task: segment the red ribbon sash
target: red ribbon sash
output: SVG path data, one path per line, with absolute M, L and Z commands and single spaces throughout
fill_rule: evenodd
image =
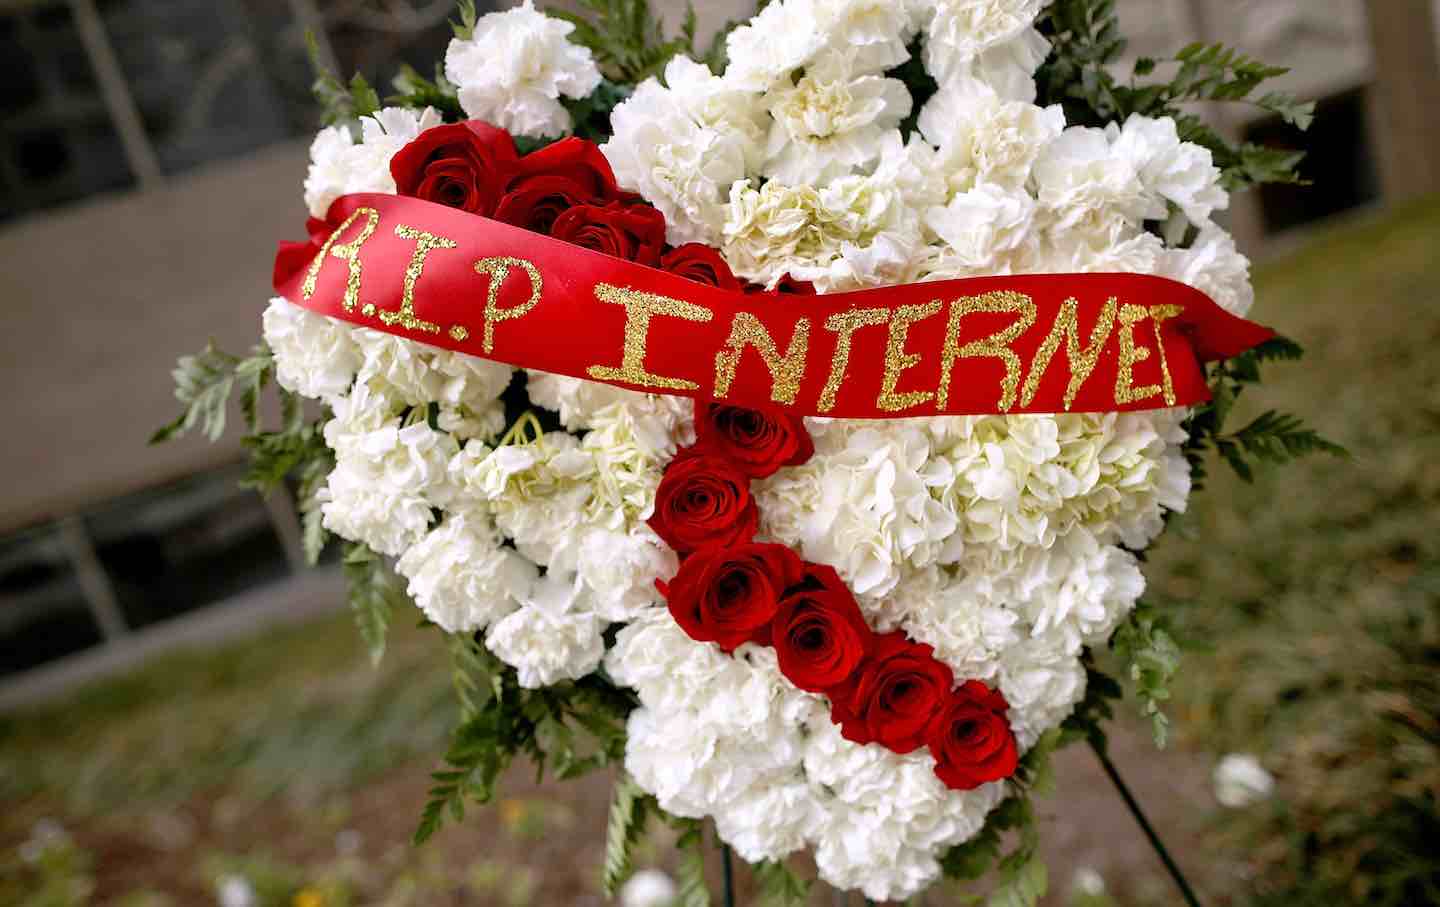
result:
M 1274 336 L 1270 330 L 1227 313 L 1204 293 L 1166 278 L 1134 274 L 1056 274 L 971 278 L 819 296 L 750 295 L 722 290 L 433 203 L 383 194 L 352 194 L 336 200 L 324 221 L 311 220 L 311 242 L 282 244 L 275 266 L 274 289 L 292 302 L 327 316 L 478 357 L 645 391 L 718 399 L 748 407 L 784 406 L 802 414 L 856 419 L 968 414 L 1127 411 L 1196 404 L 1209 398 L 1201 363 L 1238 354 Z

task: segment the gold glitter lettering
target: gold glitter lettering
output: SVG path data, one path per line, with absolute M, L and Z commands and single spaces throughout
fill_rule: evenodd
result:
M 361 263 L 358 256 L 361 247 L 373 234 L 379 222 L 379 210 L 367 207 L 360 207 L 355 210 L 329 237 L 313 261 L 302 284 L 302 297 L 309 300 L 316 290 L 319 274 L 329 255 L 348 263 L 348 278 L 342 303 L 345 311 L 353 311 L 358 304 L 361 280 Z M 340 244 L 336 240 L 362 216 L 366 218 L 365 225 L 355 239 L 348 243 Z
M 660 295 L 599 283 L 593 292 L 600 301 L 624 306 L 627 311 L 621 367 L 595 365 L 588 368 L 586 373 L 599 380 L 620 381 L 639 386 L 676 390 L 695 390 L 700 386 L 692 381 L 651 374 L 645 370 L 649 325 L 653 316 L 660 314 L 700 323 L 712 321 L 713 313 L 705 307 Z
M 1162 385 L 1154 384 L 1134 387 L 1133 366 L 1150 358 L 1151 351 L 1148 347 L 1137 346 L 1134 335 L 1134 325 L 1150 316 L 1150 311 L 1144 306 L 1127 304 L 1121 307 L 1119 314 L 1120 325 L 1119 340 L 1119 361 L 1114 398 L 1117 405 L 1136 403 L 1161 394 Z
M 502 321 L 519 318 L 529 313 L 540 302 L 543 286 L 543 279 L 537 267 L 529 261 L 511 257 L 493 257 L 479 260 L 474 265 L 475 272 L 490 277 L 485 306 L 482 345 L 484 352 L 489 353 L 493 350 L 495 325 Z M 499 293 L 512 268 L 524 269 L 530 283 L 532 293 L 526 302 L 509 308 L 501 308 L 498 303 Z M 451 328 L 451 336 L 458 340 L 466 339 L 458 334 L 463 333 L 468 337 L 468 330 L 461 326 Z
M 422 273 L 426 257 L 434 249 L 456 248 L 458 244 L 451 240 L 400 223 L 395 229 L 395 234 L 398 238 L 416 240 L 416 247 L 404 275 L 401 306 L 399 311 L 375 311 L 374 305 L 366 305 L 362 311 L 367 315 L 377 314 L 385 325 L 399 324 L 406 329 L 438 334 L 441 329 L 439 325 L 419 318 L 414 314 L 414 295 L 416 285 Z
M 1184 312 L 1184 308 L 1178 305 L 1170 304 L 1155 306 L 1150 306 L 1149 311 L 1156 340 L 1156 347 L 1159 355 L 1162 372 L 1164 396 L 1167 405 L 1176 406 L 1177 400 L 1161 334 L 1161 326 L 1164 321 L 1177 317 Z
M 1005 364 L 1005 372 L 998 408 L 1005 413 L 1015 405 L 1022 367 L 1019 356 L 1008 346 L 1035 323 L 1038 309 L 1030 296 L 1012 291 L 996 291 L 976 297 L 963 297 L 952 302 L 942 352 L 941 376 L 937 394 L 937 408 L 942 411 L 946 408 L 952 372 L 956 360 L 964 358 L 998 358 Z M 984 338 L 959 346 L 960 323 L 964 316 L 978 313 L 1015 313 L 1020 316 L 1004 329 Z
M 920 362 L 922 356 L 904 352 L 910 325 L 938 314 L 943 307 L 940 299 L 921 305 L 906 305 L 898 308 L 890 320 L 881 392 L 877 399 L 877 407 L 887 412 L 898 412 L 915 407 L 934 398 L 934 392 L 925 391 L 897 392 L 897 386 L 902 372 Z
M 833 314 L 827 318 L 824 325 L 827 330 L 837 333 L 836 345 L 832 359 L 830 372 L 818 402 L 818 411 L 827 412 L 833 408 L 842 383 L 848 376 L 848 367 L 853 334 L 861 328 L 884 324 L 889 320 L 890 310 L 882 308 L 871 308 Z
M 1065 411 L 1070 410 L 1079 391 L 1096 367 L 1102 350 L 1113 331 L 1118 305 L 1117 298 L 1111 297 L 1104 306 L 1090 334 L 1088 345 L 1082 348 L 1079 341 L 1078 302 L 1075 298 L 1065 299 L 1048 336 L 1036 353 L 1025 381 L 1021 397 L 1021 405 L 1028 407 L 1034 400 L 1045 372 L 1063 340 L 1070 371 L 1070 377 L 1063 400 Z
M 782 358 L 774 340 L 759 319 L 750 312 L 736 312 L 727 344 L 716 355 L 714 396 L 721 400 L 728 394 L 746 345 L 753 347 L 766 365 L 772 377 L 772 401 L 788 405 L 794 403 L 804 376 L 811 319 L 801 318 L 796 322 L 790 342 Z

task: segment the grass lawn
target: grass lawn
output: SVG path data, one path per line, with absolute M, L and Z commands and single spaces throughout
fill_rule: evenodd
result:
M 1143 794 L 1163 800 L 1178 776 L 1192 779 L 1155 811 L 1177 823 L 1182 864 L 1196 867 L 1212 903 L 1244 903 L 1244 893 L 1339 873 L 1360 878 L 1393 804 L 1440 792 L 1437 593 L 1440 577 L 1440 203 L 1431 203 L 1373 222 L 1331 228 L 1293 256 L 1259 269 L 1257 319 L 1277 325 L 1311 351 L 1305 363 L 1270 366 L 1270 386 L 1243 406 L 1295 410 L 1355 454 L 1352 461 L 1317 459 L 1242 484 L 1214 463 L 1208 490 L 1153 553 L 1148 570 L 1153 593 L 1182 603 L 1171 609 L 1179 633 L 1191 643 L 1172 712 L 1181 748 L 1159 756 L 1132 744 L 1122 750 Z M 439 636 L 398 622 L 384 663 L 372 670 L 348 618 L 339 617 L 211 651 L 172 657 L 43 709 L 0 718 L 0 904 L 213 904 L 217 878 L 244 873 L 269 904 L 597 904 L 608 777 L 545 789 L 515 771 L 500 802 L 418 850 L 407 844 L 424 797 L 427 772 L 456 713 Z M 1255 751 L 1281 781 L 1274 803 L 1220 816 L 1193 779 L 1206 777 L 1215 752 Z M 1104 862 L 1108 840 L 1096 840 L 1091 801 L 1110 794 L 1062 763 L 1061 791 L 1044 810 L 1055 819 L 1058 860 Z M 1122 903 L 1171 902 L 1148 865 L 1114 884 Z M 42 839 L 58 824 L 70 838 L 33 862 L 38 822 Z M 1129 827 L 1122 847 L 1148 858 Z M 1296 834 L 1320 852 L 1296 858 Z

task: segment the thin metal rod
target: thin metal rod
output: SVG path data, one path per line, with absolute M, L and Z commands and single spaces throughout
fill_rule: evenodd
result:
M 732 852 L 728 845 L 722 843 L 722 863 L 723 897 L 724 907 L 734 907 L 734 885 Z
M 1142 809 L 1121 777 L 1116 767 L 1101 747 L 1094 739 L 1090 739 L 1089 743 L 1098 760 L 1147 838 L 1152 848 L 1157 854 L 1180 891 L 1188 907 L 1201 907 L 1199 900 L 1186 878 L 1151 825 Z
M 106 643 L 112 643 L 127 635 L 128 629 L 119 600 L 107 572 L 97 554 L 83 520 L 78 515 L 63 519 L 59 524 L 59 538 L 61 546 L 72 566 L 88 607 Z
M 101 90 L 103 100 L 120 139 L 125 156 L 133 174 L 143 189 L 159 188 L 164 182 L 163 173 L 154 149 L 146 133 L 143 121 L 117 56 L 105 30 L 103 20 L 91 0 L 70 0 L 70 7 L 81 39 Z

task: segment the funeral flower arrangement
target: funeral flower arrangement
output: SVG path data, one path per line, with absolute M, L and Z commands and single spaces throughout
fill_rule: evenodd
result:
M 1325 447 L 1291 417 L 1271 413 L 1238 430 L 1224 422 L 1230 405 L 1266 359 L 1299 354 L 1279 338 L 1207 369 L 1210 403 L 1106 412 L 1009 413 L 1036 393 L 1023 368 L 1006 366 L 997 413 L 881 419 L 831 418 L 644 391 L 496 362 L 382 328 L 443 331 L 411 300 L 444 237 L 400 226 L 412 249 L 403 306 L 369 325 L 325 316 L 280 295 L 263 312 L 264 345 L 246 359 L 207 349 L 176 371 L 185 411 L 161 438 L 198 426 L 218 436 L 232 390 L 243 398 L 257 487 L 290 482 L 299 496 L 311 556 L 338 536 L 361 628 L 379 655 L 387 623 L 412 606 L 447 637 L 463 716 L 423 817 L 420 838 L 489 793 L 514 755 L 526 755 L 562 776 L 619 765 L 605 882 L 619 884 L 646 821 L 670 824 L 697 849 L 707 826 L 781 895 L 801 890 L 783 861 L 808 850 L 823 881 L 880 900 L 905 900 L 944 876 L 975 877 L 1000 856 L 1003 830 L 1023 830 L 999 865 L 1002 889 L 1031 902 L 1043 888 L 1029 798 L 1045 786 L 1045 759 L 1059 742 L 1098 734 L 1116 684 L 1096 670 L 1091 650 L 1117 649 L 1154 717 L 1176 656 L 1159 611 L 1143 604 L 1142 554 L 1191 495 L 1211 447 L 1239 469 Z M 1181 106 L 1190 100 L 1241 100 L 1274 71 L 1222 48 L 1189 47 L 1173 61 L 1140 61 L 1127 84 L 1104 68 L 1122 53 L 1111 3 L 1090 0 L 774 0 L 699 50 L 692 23 L 668 38 L 641 0 L 586 0 L 582 13 L 544 13 L 527 2 L 483 17 L 465 5 L 436 80 L 407 69 L 384 104 L 362 79 L 316 83 L 333 122 L 315 137 L 303 198 L 317 225 L 306 295 L 329 267 L 350 311 L 367 302 L 358 251 L 377 223 L 347 244 L 325 219 L 337 199 L 363 192 L 422 200 L 781 308 L 851 291 L 999 275 L 1139 273 L 1189 284 L 1237 317 L 1252 306 L 1247 260 L 1213 218 L 1245 184 L 1293 177 L 1296 156 L 1226 143 Z M 1117 323 L 1112 299 L 1089 340 L 1055 329 L 1074 369 Z M 542 279 L 528 261 L 505 257 L 475 264 L 496 283 Z M 282 425 L 261 429 L 258 393 L 273 376 L 283 401 Z M 1308 111 L 1272 93 L 1258 103 L 1303 126 Z M 690 878 L 686 902 L 703 903 L 704 885 Z

